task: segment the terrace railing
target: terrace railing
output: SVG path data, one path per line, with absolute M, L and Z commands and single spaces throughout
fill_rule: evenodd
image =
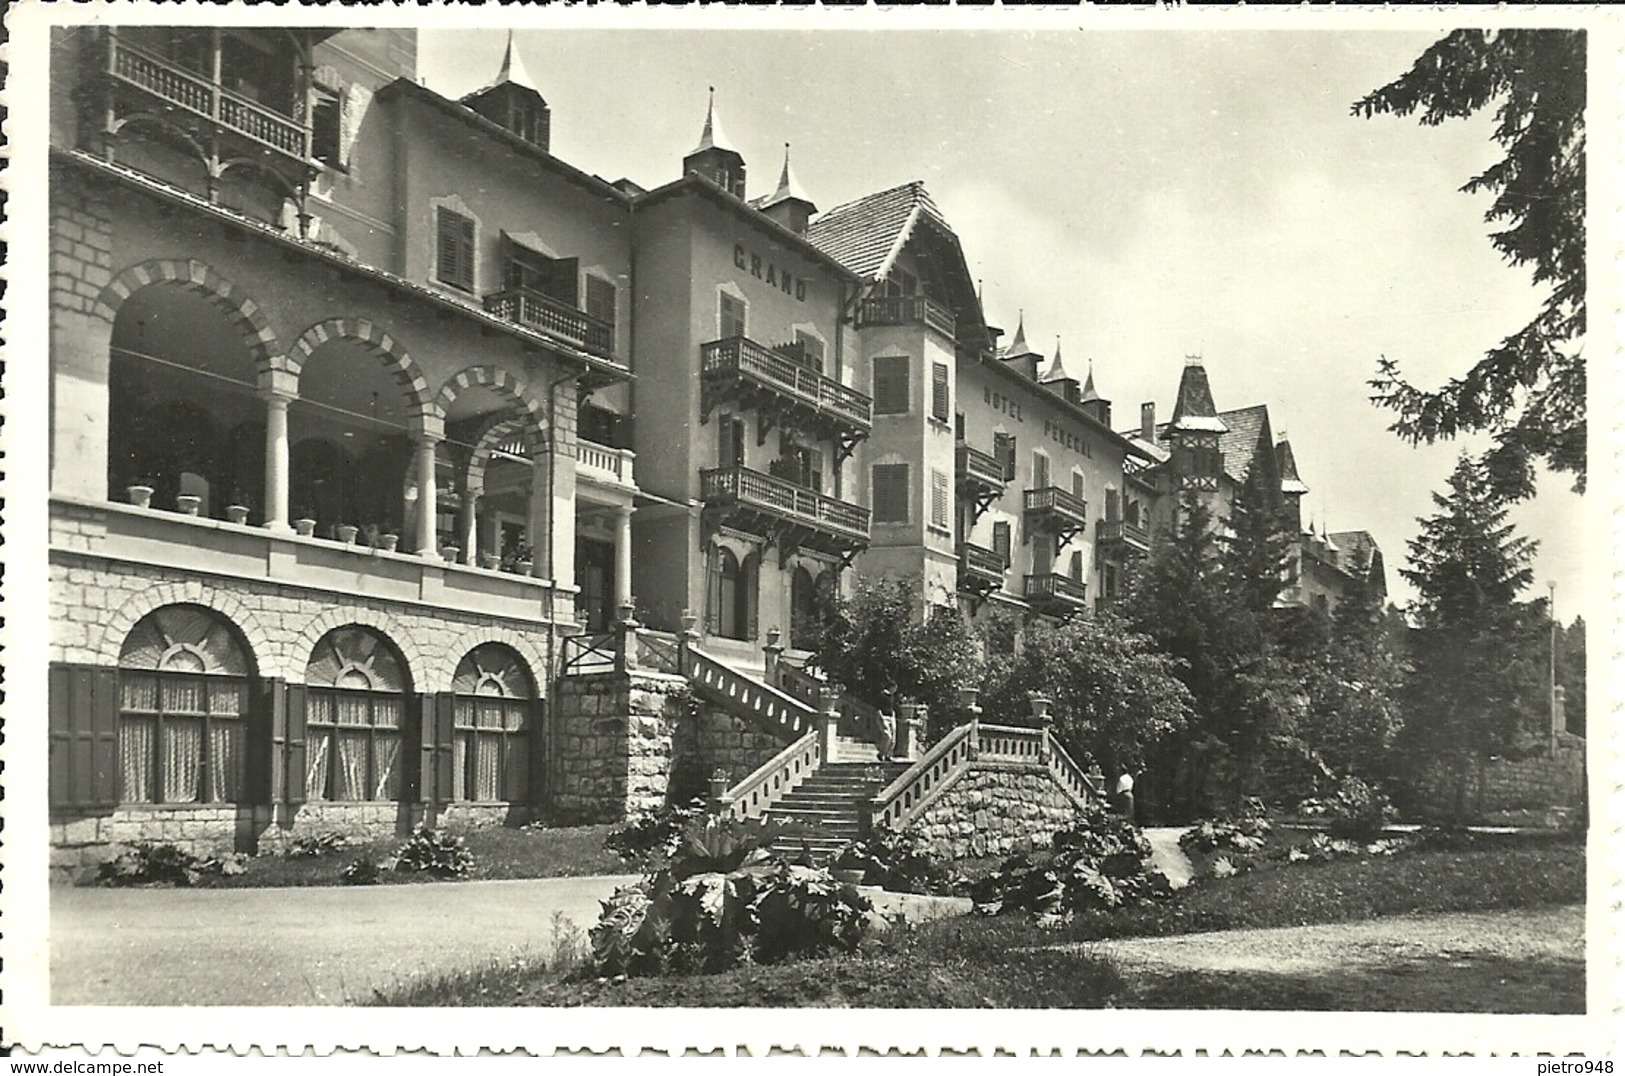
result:
M 708 469 L 701 472 L 702 483 L 701 496 L 706 502 L 735 503 L 785 519 L 866 543 L 870 533 L 870 514 L 868 509 L 826 496 L 786 480 L 740 466 Z
M 724 794 L 718 806 L 722 813 L 741 819 L 760 819 L 775 805 L 810 776 L 823 761 L 820 735 L 815 729 L 796 740 Z
M 872 424 L 872 402 L 869 397 L 815 370 L 797 363 L 783 354 L 742 336 L 735 336 L 703 344 L 701 348 L 701 375 L 708 377 L 731 375 L 758 384 L 814 410 L 831 413 L 850 426 L 867 433 Z
M 560 337 L 598 355 L 610 357 L 613 351 L 613 327 L 583 312 L 544 293 L 529 288 L 512 287 L 486 295 L 482 303 L 486 311 L 501 318 Z
M 956 318 L 953 312 L 921 295 L 907 296 L 871 297 L 862 301 L 857 311 L 857 328 L 873 325 L 924 324 L 951 339 L 956 335 Z

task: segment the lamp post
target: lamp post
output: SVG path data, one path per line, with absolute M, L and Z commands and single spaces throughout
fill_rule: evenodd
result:
M 1556 685 L 1557 619 L 1555 613 L 1555 599 L 1556 581 L 1548 581 L 1549 602 L 1548 606 L 1549 628 L 1549 674 L 1548 691 L 1549 713 L 1549 730 L 1554 743 L 1559 732 Z

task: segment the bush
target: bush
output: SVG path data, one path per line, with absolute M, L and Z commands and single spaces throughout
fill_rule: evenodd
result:
M 114 858 L 99 865 L 96 881 L 106 886 L 171 885 L 189 887 L 196 884 L 202 873 L 199 859 L 171 843 L 146 840 L 139 840 L 131 843 Z
M 686 804 L 669 804 L 641 813 L 610 832 L 604 839 L 604 848 L 630 863 L 651 863 L 662 857 L 669 857 L 675 850 L 685 826 L 706 814 L 705 802 L 695 798 Z
M 1386 825 L 1394 816 L 1393 808 L 1386 796 L 1357 777 L 1347 776 L 1340 781 L 1334 794 L 1325 801 L 1325 817 L 1329 820 L 1328 831 L 1332 836 L 1355 840 L 1372 840 L 1380 836 Z
M 663 865 L 638 884 L 620 889 L 603 904 L 599 922 L 589 933 L 594 968 L 600 976 L 720 972 L 742 963 L 767 962 L 857 947 L 867 928 L 872 905 L 851 886 L 837 883 L 827 870 L 775 861 L 768 847 L 788 826 L 712 818 L 692 821 L 680 833 L 675 849 Z
M 834 864 L 835 869 L 862 870 L 864 883 L 903 893 L 955 895 L 966 889 L 969 882 L 946 861 L 926 851 L 916 830 L 884 831 L 868 841 L 849 844 Z
M 340 878 L 343 883 L 349 885 L 375 885 L 381 882 L 384 871 L 391 868 L 392 864 L 381 864 L 369 853 L 364 852 L 341 871 Z
M 413 831 L 412 835 L 395 853 L 393 867 L 395 871 L 415 871 L 439 877 L 464 877 L 473 870 L 473 858 L 462 838 L 419 825 Z
M 347 845 L 347 838 L 340 833 L 329 831 L 294 838 L 285 848 L 283 854 L 287 858 L 311 858 L 335 853 Z
M 1146 866 L 1152 850 L 1138 829 L 1129 821 L 1093 803 L 1066 829 L 1056 833 L 1048 853 L 1027 853 L 1008 858 L 996 870 L 970 888 L 975 910 L 983 915 L 1019 911 L 1054 920 L 1069 918 L 1079 911 L 1133 906 L 1172 895 L 1171 887 L 1163 874 Z
M 1180 836 L 1179 845 L 1189 854 L 1207 854 L 1222 852 L 1250 855 L 1261 851 L 1272 828 L 1262 801 L 1255 797 L 1247 797 L 1238 812 L 1228 817 L 1200 821 Z

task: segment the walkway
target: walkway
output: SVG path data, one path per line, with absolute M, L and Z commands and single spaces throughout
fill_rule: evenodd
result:
M 1174 889 L 1179 889 L 1189 884 L 1194 874 L 1193 864 L 1179 844 L 1179 839 L 1190 827 L 1147 827 L 1142 831 L 1152 850 L 1152 864 L 1166 876 Z

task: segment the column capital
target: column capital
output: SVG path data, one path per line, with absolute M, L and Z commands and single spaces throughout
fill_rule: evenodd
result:
M 282 399 L 286 401 L 298 398 L 299 375 L 292 371 L 274 368 L 261 371 L 258 379 L 257 390 L 261 398 L 268 400 Z
M 412 417 L 409 421 L 409 431 L 412 440 L 419 445 L 428 444 L 437 445 L 445 440 L 444 417 L 433 414 L 421 414 Z

